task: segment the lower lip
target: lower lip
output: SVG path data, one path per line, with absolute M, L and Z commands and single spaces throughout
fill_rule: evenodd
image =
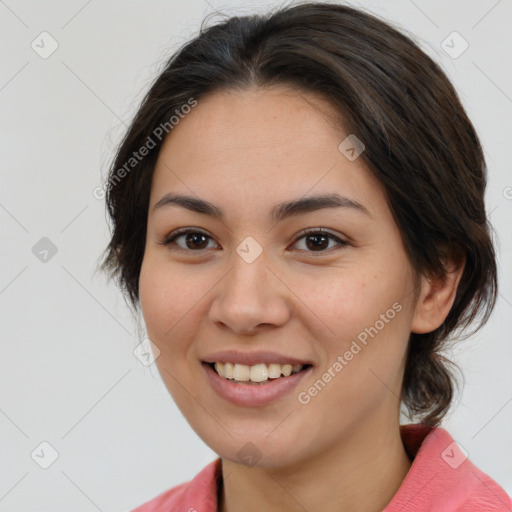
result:
M 226 379 L 220 376 L 206 363 L 202 363 L 212 387 L 221 397 L 237 405 L 251 407 L 264 406 L 290 393 L 299 383 L 305 376 L 309 374 L 313 367 L 304 370 L 286 377 L 268 380 L 265 384 L 250 384 L 236 383 L 232 380 Z

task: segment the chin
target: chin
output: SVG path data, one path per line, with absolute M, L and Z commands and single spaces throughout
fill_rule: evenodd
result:
M 305 456 L 296 450 L 297 446 L 297 442 L 284 443 L 280 438 L 272 439 L 266 439 L 264 434 L 254 436 L 250 436 L 246 434 L 238 440 L 234 437 L 222 442 L 217 442 L 213 440 L 202 438 L 205 443 L 221 458 L 229 461 L 235 464 L 250 467 L 256 467 L 268 469 L 273 468 L 277 468 L 294 464 L 300 461 Z M 293 440 L 294 436 L 288 436 L 288 440 Z

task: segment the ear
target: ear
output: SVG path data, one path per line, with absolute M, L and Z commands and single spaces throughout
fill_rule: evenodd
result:
M 430 332 L 441 326 L 448 315 L 455 299 L 458 285 L 460 281 L 465 265 L 465 259 L 462 258 L 457 261 L 443 262 L 446 270 L 446 276 L 429 278 L 421 275 L 420 290 L 416 304 L 411 326 L 411 331 L 418 334 Z

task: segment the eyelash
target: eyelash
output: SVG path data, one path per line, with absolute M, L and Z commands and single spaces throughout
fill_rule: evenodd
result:
M 292 245 L 294 245 L 301 239 L 309 235 L 316 234 L 324 235 L 328 238 L 339 243 L 339 248 L 350 245 L 347 241 L 341 239 L 329 231 L 322 228 L 308 228 L 300 233 L 294 241 Z M 164 246 L 175 245 L 175 240 L 180 236 L 192 233 L 195 234 L 201 234 L 213 240 L 208 234 L 197 228 L 180 228 L 165 237 L 159 244 Z M 180 247 L 175 247 L 171 250 L 175 250 L 183 252 L 203 254 L 207 249 L 192 250 L 190 249 L 184 249 Z M 314 255 L 331 254 L 331 249 L 316 251 L 305 251 Z

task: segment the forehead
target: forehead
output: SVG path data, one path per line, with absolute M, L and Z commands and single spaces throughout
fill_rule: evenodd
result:
M 349 134 L 340 123 L 336 123 L 332 105 L 322 98 L 284 87 L 216 92 L 198 100 L 197 106 L 181 119 L 166 138 L 160 152 L 153 178 L 151 204 L 155 204 L 163 194 L 172 191 L 195 194 L 213 202 L 233 203 L 237 200 L 246 207 L 251 204 L 258 208 L 290 198 L 297 198 L 310 193 L 327 193 L 336 192 L 369 203 L 369 210 L 385 206 L 380 185 L 367 169 L 361 157 L 351 162 L 339 149 L 339 145 Z
M 332 150 L 336 150 L 338 140 L 343 134 L 341 126 L 336 126 L 327 114 L 333 115 L 333 108 L 326 100 L 308 93 L 300 92 L 285 86 L 277 86 L 269 88 L 253 88 L 241 91 L 235 90 L 225 90 L 214 92 L 200 99 L 196 107 L 176 125 L 164 142 L 162 152 L 173 151 L 179 146 L 181 157 L 198 159 L 215 156 L 226 158 L 235 153 L 242 152 L 249 158 L 255 152 L 260 158 L 264 152 L 260 149 L 268 148 L 269 155 L 293 150 L 297 153 L 316 151 L 321 147 L 325 150 L 329 144 Z

